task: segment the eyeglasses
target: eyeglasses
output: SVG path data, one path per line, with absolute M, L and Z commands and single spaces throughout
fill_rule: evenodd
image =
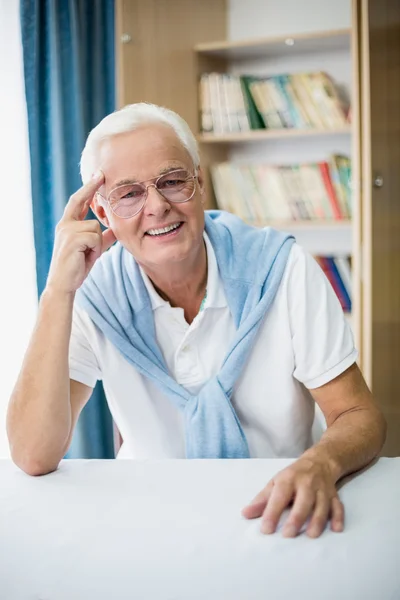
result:
M 111 190 L 107 198 L 105 198 L 98 192 L 97 192 L 109 205 L 113 213 L 119 217 L 125 219 L 133 217 L 143 209 L 148 196 L 148 187 L 155 187 L 158 193 L 169 202 L 176 203 L 183 203 L 188 201 L 194 196 L 195 190 L 195 182 L 197 178 L 197 174 L 193 175 L 184 169 L 178 169 L 153 179 L 151 183 L 147 186 L 143 183 L 134 183 L 121 185 Z

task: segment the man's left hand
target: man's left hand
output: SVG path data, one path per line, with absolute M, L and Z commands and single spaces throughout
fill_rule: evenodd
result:
M 344 524 L 344 507 L 338 496 L 335 479 L 327 462 L 321 459 L 309 458 L 304 456 L 276 475 L 242 512 L 243 516 L 249 519 L 261 517 L 261 531 L 267 535 L 275 532 L 282 514 L 285 509 L 292 506 L 282 532 L 284 537 L 295 537 L 307 521 L 306 533 L 310 537 L 319 537 L 330 519 L 332 531 L 339 532 L 343 530 Z

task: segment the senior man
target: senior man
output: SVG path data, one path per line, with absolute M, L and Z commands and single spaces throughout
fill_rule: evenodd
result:
M 195 139 L 187 124 L 172 111 L 140 102 L 108 115 L 90 134 L 80 161 L 84 186 L 70 198 L 57 229 L 53 256 L 46 288 L 41 298 L 37 324 L 9 405 L 8 432 L 13 461 L 31 475 L 53 472 L 68 449 L 75 424 L 98 379 L 102 379 L 110 410 L 123 438 L 122 456 L 136 459 L 286 457 L 298 459 L 278 474 L 242 512 L 246 518 L 262 517 L 261 531 L 273 533 L 285 508 L 292 507 L 282 529 L 285 536 L 295 536 L 306 522 L 309 536 L 318 537 L 329 519 L 334 532 L 344 529 L 344 511 L 335 487 L 339 478 L 368 464 L 380 452 L 385 436 L 385 423 L 358 369 L 352 335 L 335 294 L 315 261 L 289 236 L 271 229 L 254 229 L 228 213 L 204 210 L 204 180 Z M 328 424 L 320 440 L 313 445 L 311 433 L 316 401 Z M 103 233 L 97 220 L 85 220 L 90 206 L 105 229 Z

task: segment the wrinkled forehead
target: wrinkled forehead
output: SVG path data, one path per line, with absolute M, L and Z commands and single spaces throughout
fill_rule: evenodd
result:
M 102 169 L 105 175 L 106 188 L 110 189 L 117 181 L 127 179 L 134 181 L 144 181 L 156 177 L 170 167 L 183 168 L 193 170 L 194 166 L 189 153 L 172 128 L 167 125 L 152 124 L 142 126 L 134 131 L 122 133 L 103 140 L 99 147 L 97 156 L 98 168 Z

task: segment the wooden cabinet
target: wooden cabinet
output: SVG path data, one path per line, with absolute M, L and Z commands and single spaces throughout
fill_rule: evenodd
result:
M 384 453 L 391 456 L 400 455 L 400 0 L 359 0 L 353 4 L 359 32 L 360 92 L 360 154 L 361 226 L 360 236 L 362 259 L 361 281 L 362 293 L 361 344 L 362 356 L 362 368 L 377 401 L 384 411 L 388 422 L 388 437 Z
M 116 46 L 117 68 L 117 97 L 119 106 L 142 101 L 158 104 L 174 110 L 184 118 L 194 132 L 198 131 L 199 116 L 198 101 L 198 70 L 205 66 L 198 63 L 194 47 L 200 43 L 227 38 L 227 0 L 116 0 Z M 202 153 L 202 163 L 205 168 L 210 162 L 223 160 L 225 153 L 220 147 L 213 147 Z M 207 176 L 208 194 L 212 193 Z
M 118 73 L 118 103 L 121 107 L 126 104 L 142 101 L 163 105 L 177 112 L 187 121 L 191 128 L 196 132 L 198 125 L 197 82 L 197 66 L 194 46 L 198 43 L 226 37 L 226 0 L 116 0 L 116 33 Z
M 400 0 L 353 0 L 351 26 L 347 31 L 318 32 L 297 36 L 299 45 L 318 52 L 325 46 L 340 44 L 347 49 L 351 68 L 352 123 L 350 130 L 335 132 L 341 136 L 348 136 L 353 165 L 353 196 L 354 212 L 350 227 L 350 250 L 353 268 L 353 301 L 352 324 L 360 354 L 360 365 L 371 388 L 389 423 L 389 436 L 384 452 L 387 456 L 400 454 Z M 285 38 L 231 42 L 227 40 L 227 21 L 228 1 L 222 0 L 116 0 L 117 13 L 116 26 L 118 89 L 119 106 L 140 101 L 147 101 L 166 106 L 182 115 L 199 138 L 203 166 L 225 160 L 232 155 L 234 144 L 246 145 L 261 142 L 256 138 L 264 138 L 264 145 L 280 137 L 280 143 L 291 143 L 299 132 L 251 132 L 232 139 L 227 136 L 217 139 L 200 135 L 199 128 L 198 80 L 201 72 L 211 70 L 224 71 L 235 57 L 254 54 L 256 47 L 273 48 L 276 54 Z M 300 137 L 309 148 L 315 136 L 309 134 Z M 345 224 L 329 235 L 346 236 Z M 295 38 L 289 30 L 286 37 Z

